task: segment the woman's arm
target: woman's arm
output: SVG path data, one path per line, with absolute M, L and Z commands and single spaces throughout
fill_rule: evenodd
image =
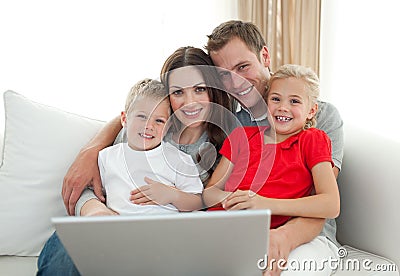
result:
M 130 199 L 134 204 L 147 205 L 164 205 L 171 204 L 175 206 L 178 210 L 183 212 L 188 211 L 200 210 L 203 206 L 201 196 L 200 194 L 195 194 L 182 191 L 174 187 L 166 185 L 162 183 L 153 180 L 147 177 L 145 177 L 144 181 L 148 184 L 143 186 L 132 191 Z
M 270 209 L 273 215 L 282 215 L 300 217 L 327 218 L 335 218 L 339 215 L 340 209 L 340 200 L 338 188 L 336 181 L 330 162 L 320 162 L 312 168 L 312 172 L 316 194 L 302 198 L 292 199 L 284 199 L 266 198 L 248 191 L 236 191 L 226 199 L 226 208 L 231 210 L 238 209 Z
M 211 207 L 220 203 L 224 201 L 231 193 L 224 191 L 225 184 L 230 176 L 233 169 L 233 164 L 230 160 L 223 156 L 222 155 L 221 159 L 213 173 L 203 193 L 203 201 L 206 207 Z
M 122 127 L 120 121 L 120 117 L 117 117 L 106 124 L 102 129 L 79 153 L 64 178 L 62 190 L 62 194 L 65 206 L 69 214 L 73 216 L 76 203 L 85 187 L 89 186 L 93 186 L 93 189 L 97 197 L 102 201 L 105 201 L 102 192 L 102 187 L 97 162 L 98 156 L 98 152 L 104 148 L 112 144 Z

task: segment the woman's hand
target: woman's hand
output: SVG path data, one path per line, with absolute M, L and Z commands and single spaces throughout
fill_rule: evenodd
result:
M 269 199 L 258 195 L 252 191 L 248 190 L 237 190 L 229 195 L 222 203 L 223 208 L 227 210 L 233 210 L 256 209 L 264 209 L 268 208 L 265 203 Z
M 147 177 L 143 178 L 147 184 L 136 189 L 131 192 L 130 200 L 135 204 L 144 205 L 166 205 L 172 203 L 175 199 L 177 189 L 175 187 L 169 186 L 159 182 L 153 180 Z

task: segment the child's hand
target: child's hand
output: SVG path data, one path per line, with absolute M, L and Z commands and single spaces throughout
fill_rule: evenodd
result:
M 165 205 L 173 202 L 174 198 L 176 194 L 176 190 L 175 188 L 153 180 L 145 176 L 144 180 L 148 184 L 140 187 L 141 188 L 136 189 L 131 192 L 130 200 L 135 204 L 144 205 Z
M 223 208 L 227 210 L 234 210 L 255 209 L 261 209 L 262 207 L 261 205 L 262 197 L 258 195 L 252 191 L 248 190 L 237 190 L 227 197 L 222 203 Z
M 107 208 L 107 209 L 98 210 L 89 214 L 85 215 L 88 216 L 111 216 L 118 215 L 120 214 L 116 212 L 111 209 Z
M 119 215 L 118 213 L 112 210 L 105 205 L 105 204 L 100 201 L 96 199 L 91 199 L 88 201 L 82 206 L 80 214 L 82 216 L 102 216 Z

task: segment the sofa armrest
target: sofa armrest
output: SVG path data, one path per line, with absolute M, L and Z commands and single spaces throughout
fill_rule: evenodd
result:
M 341 214 L 337 220 L 338 226 L 337 240 L 342 244 L 346 244 L 392 259 L 400 268 L 400 251 L 398 247 L 400 243 L 400 218 L 399 214 L 400 208 L 400 143 L 354 126 L 347 126 L 345 130 L 345 153 L 342 170 L 338 179 L 341 196 Z

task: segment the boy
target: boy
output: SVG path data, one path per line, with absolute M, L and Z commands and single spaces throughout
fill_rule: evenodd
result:
M 202 205 L 201 196 L 203 185 L 199 178 L 197 169 L 191 157 L 180 151 L 170 144 L 162 141 L 164 131 L 168 121 L 171 111 L 169 99 L 164 87 L 160 82 L 149 79 L 144 79 L 136 84 L 131 90 L 127 98 L 125 109 L 121 114 L 121 123 L 126 130 L 127 142 L 118 144 L 104 149 L 99 153 L 98 162 L 102 182 L 106 195 L 106 204 L 110 211 L 123 215 L 135 214 L 166 213 L 181 211 L 191 211 L 201 209 Z M 129 199 L 130 192 L 138 187 L 142 196 L 138 204 L 132 203 Z M 108 210 L 103 210 L 103 214 L 107 214 Z M 159 182 L 166 184 L 162 186 Z

